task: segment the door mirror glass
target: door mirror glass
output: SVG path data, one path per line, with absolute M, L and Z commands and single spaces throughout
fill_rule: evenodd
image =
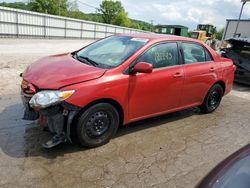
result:
M 152 64 L 145 62 L 141 62 L 137 63 L 134 67 L 132 71 L 134 73 L 151 73 L 153 69 L 153 68 Z

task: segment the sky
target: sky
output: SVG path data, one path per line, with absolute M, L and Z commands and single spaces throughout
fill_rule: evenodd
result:
M 189 27 L 190 30 L 195 29 L 198 23 L 211 24 L 215 25 L 219 29 L 224 27 L 226 23 L 226 19 L 234 18 L 238 18 L 240 12 L 241 4 L 241 0 L 120 0 L 130 18 L 136 19 L 156 24 L 166 24 L 183 25 Z M 95 12 L 95 9 L 87 6 L 82 3 L 86 3 L 94 7 L 98 7 L 102 0 L 77 0 L 80 1 L 78 4 L 80 10 L 87 13 Z M 242 18 L 246 19 L 250 19 L 250 0 L 244 7 Z M 12 2 L 17 1 L 15 0 L 0 0 L 0 2 Z M 18 0 L 19 1 L 25 1 L 23 0 Z

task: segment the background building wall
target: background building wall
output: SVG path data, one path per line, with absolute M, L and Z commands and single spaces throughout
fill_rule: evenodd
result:
M 250 37 L 250 19 L 246 20 L 240 20 L 239 25 L 237 31 L 236 35 L 237 34 L 240 34 L 240 37 L 245 38 Z M 223 40 L 228 38 L 232 38 L 234 34 L 236 28 L 237 22 L 239 20 L 232 19 L 228 19 L 226 23 L 225 31 L 224 32 L 223 36 Z
M 135 29 L 106 24 L 101 23 L 63 17 L 45 14 L 28 11 L 22 10 L 3 7 L 0 7 L 0 37 L 18 37 L 41 38 L 78 38 L 97 39 L 105 37 L 113 34 L 122 33 L 143 33 L 147 31 L 144 31 Z

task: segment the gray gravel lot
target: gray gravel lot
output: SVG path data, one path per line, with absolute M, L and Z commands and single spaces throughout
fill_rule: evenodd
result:
M 90 42 L 77 40 L 62 40 L 0 39 L 0 160 L 0 187 L 86 187 L 147 187 L 192 188 L 203 177 L 220 161 L 232 153 L 250 142 L 250 87 L 236 84 L 232 92 L 224 98 L 221 105 L 215 113 L 203 115 L 199 113 L 197 109 L 191 109 L 145 120 L 128 125 L 119 129 L 117 136 L 109 143 L 101 147 L 93 149 L 82 148 L 76 145 L 65 144 L 50 150 L 42 149 L 40 145 L 48 138 L 48 133 L 41 131 L 36 122 L 32 122 L 21 120 L 23 110 L 19 94 L 20 81 L 19 74 L 26 66 L 42 56 L 76 50 Z

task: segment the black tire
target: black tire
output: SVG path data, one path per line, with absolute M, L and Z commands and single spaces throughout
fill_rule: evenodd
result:
M 79 118 L 77 124 L 77 136 L 79 141 L 82 146 L 89 147 L 97 147 L 105 144 L 109 142 L 109 141 L 115 134 L 116 133 L 119 126 L 119 115 L 117 111 L 113 105 L 106 103 L 99 103 L 90 107 L 83 112 Z
M 203 103 L 200 107 L 201 111 L 204 113 L 210 113 L 216 110 L 220 104 L 221 100 L 223 96 L 223 91 L 224 93 L 222 86 L 218 84 L 215 84 L 215 85 L 211 87 L 206 96 Z

